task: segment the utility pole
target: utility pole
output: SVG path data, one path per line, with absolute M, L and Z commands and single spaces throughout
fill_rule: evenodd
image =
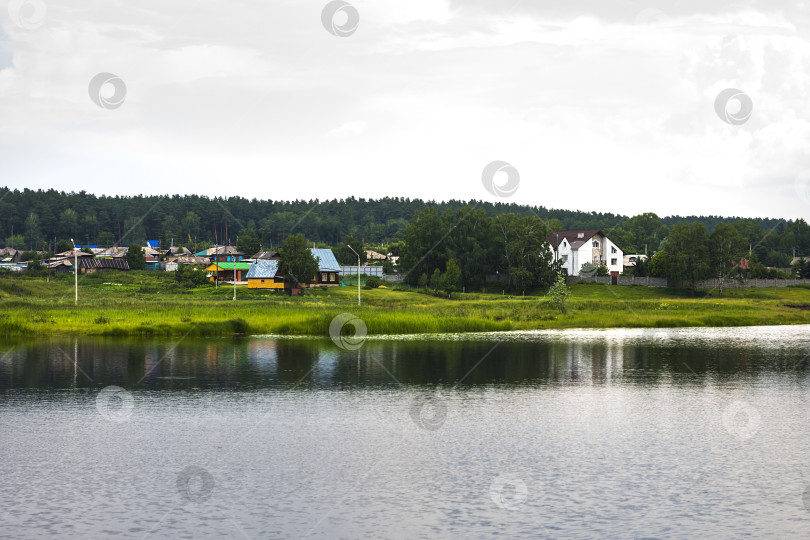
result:
M 78 266 L 77 261 L 78 261 L 76 245 L 71 237 L 71 242 L 73 246 L 74 254 L 74 273 L 75 295 L 74 304 L 77 305 L 78 301 Z
M 347 243 L 347 247 L 353 251 L 357 256 L 358 263 L 357 268 L 357 276 L 358 296 L 358 306 L 362 305 L 361 304 L 360 280 L 360 257 L 358 253 L 349 245 Z

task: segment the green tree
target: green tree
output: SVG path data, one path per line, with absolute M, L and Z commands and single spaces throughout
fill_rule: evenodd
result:
M 32 212 L 28 216 L 25 221 L 26 239 L 27 245 L 34 251 L 38 246 L 41 233 L 40 228 L 40 221 L 38 215 Z
M 705 227 L 699 221 L 688 225 L 683 223 L 677 224 L 672 228 L 667 239 L 666 248 L 668 259 L 668 269 L 667 274 L 669 279 L 677 281 L 685 281 L 690 284 L 693 296 L 696 294 L 696 282 L 711 276 L 709 260 L 708 238 Z
M 280 273 L 296 287 L 311 280 L 316 276 L 319 267 L 318 262 L 308 247 L 308 243 L 305 237 L 301 233 L 287 237 L 283 242 L 279 251 L 281 258 L 279 267 Z
M 441 279 L 441 272 L 437 267 L 433 273 L 430 279 L 430 287 L 434 294 L 437 293 L 440 287 Z
M 24 250 L 26 247 L 26 241 L 24 235 L 13 235 L 15 236 L 10 236 L 6 238 L 5 243 L 6 247 L 10 247 L 19 250 Z
M 441 278 L 441 288 L 449 295 L 453 292 L 458 292 L 461 287 L 461 269 L 454 259 L 448 259 L 447 267 Z
M 427 274 L 424 272 L 419 276 L 418 283 L 418 287 L 422 289 L 427 289 L 428 283 L 428 278 Z
M 179 264 L 174 274 L 175 280 L 183 286 L 189 288 L 193 288 L 208 283 L 208 278 L 205 271 L 200 268 L 191 265 Z
M 562 314 L 567 314 L 567 302 L 571 295 L 570 290 L 566 283 L 566 278 L 562 275 L 558 275 L 557 279 L 550 287 L 547 293 L 553 304 Z
M 238 250 L 244 253 L 246 257 L 251 257 L 256 253 L 261 250 L 261 243 L 259 238 L 254 229 L 248 228 L 243 228 L 239 233 L 236 246 Z
M 737 228 L 720 221 L 709 236 L 709 250 L 712 272 L 719 280 L 719 296 L 722 296 L 723 286 L 723 280 L 729 277 L 736 267 L 738 269 L 742 256 L 746 253 L 747 244 L 745 239 Z
M 61 253 L 72 250 L 73 246 L 71 242 L 67 240 L 62 239 L 57 241 L 55 247 L 55 253 Z
M 97 235 L 97 244 L 101 247 L 111 247 L 115 242 L 115 238 L 113 234 L 107 231 L 103 231 Z
M 140 245 L 136 243 L 131 245 L 128 250 L 126 256 L 129 266 L 131 270 L 144 270 L 146 267 L 145 253 Z

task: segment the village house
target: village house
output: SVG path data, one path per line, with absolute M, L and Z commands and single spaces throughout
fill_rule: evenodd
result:
M 15 263 L 20 262 L 22 252 L 13 248 L 8 247 L 6 248 L 0 249 L 0 260 L 6 263 Z
M 248 288 L 273 289 L 283 289 L 285 285 L 284 276 L 279 273 L 279 259 L 257 259 L 250 265 L 250 269 L 247 274 Z M 318 271 L 311 282 L 303 284 L 307 287 L 314 285 L 321 285 L 332 286 L 339 285 L 341 269 L 331 249 L 309 248 L 312 254 L 318 262 Z M 287 281 L 286 286 L 290 288 L 291 282 Z
M 211 263 L 220 262 L 237 262 L 242 261 L 244 257 L 244 253 L 240 252 L 235 246 L 216 246 L 199 252 L 194 255 L 199 256 L 208 257 Z
M 244 278 L 252 265 L 247 262 L 214 262 L 204 269 L 210 274 L 209 281 L 228 282 L 232 284 L 234 280 L 237 283 L 243 282 L 243 276 Z
M 561 261 L 561 270 L 569 276 L 579 276 L 583 264 L 588 263 L 598 266 L 606 266 L 610 274 L 618 276 L 622 273 L 624 265 L 623 253 L 621 249 L 607 237 L 605 233 L 600 230 L 572 230 L 568 231 L 554 231 L 549 236 L 549 241 L 551 245 L 554 261 Z

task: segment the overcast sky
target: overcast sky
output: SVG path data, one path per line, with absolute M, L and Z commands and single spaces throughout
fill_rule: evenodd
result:
M 9 6 L 0 15 L 0 185 L 123 194 L 191 193 L 278 199 L 403 196 L 437 199 L 503 200 L 550 207 L 622 213 L 701 214 L 810 218 L 810 2 L 760 1 L 733 2 L 533 1 L 356 0 L 332 19 L 340 36 L 329 32 L 323 23 L 324 0 L 211 1 L 207 0 L 0 0 Z M 490 193 L 482 183 L 482 169 L 496 159 L 511 164 L 519 174 L 519 186 L 509 198 Z M 89 84 L 98 73 L 112 73 L 127 85 L 122 105 L 105 108 L 90 98 Z M 736 88 L 749 97 L 754 109 L 747 121 L 740 101 L 731 100 L 720 118 L 714 100 L 725 88 Z M 356 29 L 339 30 L 353 7 L 360 19 Z M 117 99 L 108 84 L 101 89 L 102 99 Z M 498 186 L 507 180 L 503 172 L 494 179 Z

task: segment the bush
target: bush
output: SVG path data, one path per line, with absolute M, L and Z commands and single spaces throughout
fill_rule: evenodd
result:
M 177 283 L 184 287 L 193 288 L 208 283 L 208 279 L 205 271 L 197 267 L 181 264 L 179 264 L 174 276 Z
M 365 288 L 371 289 L 379 287 L 383 283 L 382 279 L 376 276 L 368 276 L 365 280 Z

